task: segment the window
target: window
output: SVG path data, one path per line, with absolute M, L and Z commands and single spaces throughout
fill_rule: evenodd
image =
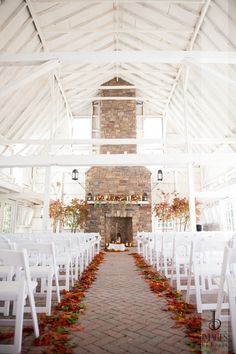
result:
M 73 120 L 73 138 L 80 139 L 90 139 L 91 137 L 91 119 L 88 117 L 84 118 L 78 118 Z
M 157 117 L 151 116 L 153 117 L 146 117 L 138 116 L 137 119 L 137 136 L 138 138 L 153 139 L 162 139 L 163 135 L 162 132 L 162 119 Z M 148 144 L 144 145 L 139 145 L 138 148 L 138 152 L 141 153 L 161 153 L 162 151 L 162 144 Z
M 73 138 L 78 139 L 90 139 L 92 134 L 91 133 L 91 119 L 90 117 L 87 117 L 83 118 L 78 118 L 73 120 L 73 135 L 72 133 Z M 90 153 L 91 149 L 91 145 L 87 145 L 83 144 L 84 145 L 74 144 L 72 148 L 74 153 L 77 154 L 86 155 Z
M 174 227 L 173 220 L 169 220 L 163 224 L 163 222 L 156 217 L 154 217 L 154 223 L 153 227 L 154 231 L 166 231 L 173 230 Z
M 15 203 L 10 201 L 9 202 L 1 201 L 0 206 L 0 216 L 1 220 L 0 231 L 4 233 L 8 233 L 13 232 L 14 228 L 15 221 L 14 220 L 15 207 Z
M 145 118 L 144 119 L 144 130 L 143 134 L 144 138 L 159 139 L 163 138 L 162 137 L 162 119 L 160 118 L 151 118 L 147 117 Z
M 235 213 L 234 206 L 232 202 L 229 202 L 225 204 L 225 209 L 226 227 L 227 231 L 234 231 L 236 230 L 235 226 Z

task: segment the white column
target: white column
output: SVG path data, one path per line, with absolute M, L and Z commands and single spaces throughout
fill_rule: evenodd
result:
M 48 230 L 49 210 L 50 196 L 50 183 L 51 167 L 46 167 L 45 170 L 45 182 L 44 195 L 45 193 L 44 202 L 43 215 L 42 230 L 43 232 L 47 232 Z
M 194 166 L 190 165 L 188 167 L 188 175 L 189 193 L 189 203 L 190 221 L 190 228 L 191 232 L 195 232 L 196 230 L 196 214 L 195 205 L 194 186 L 194 182 L 193 167 Z

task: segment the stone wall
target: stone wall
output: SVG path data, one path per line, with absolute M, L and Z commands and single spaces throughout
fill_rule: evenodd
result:
M 100 130 L 101 138 L 136 138 L 136 100 L 123 100 L 126 96 L 132 97 L 136 96 L 136 89 L 122 89 L 116 90 L 101 90 L 100 95 L 103 97 L 122 97 L 121 100 L 116 100 L 100 101 Z M 125 151 L 128 153 L 136 153 L 136 145 L 105 145 L 100 147 L 100 153 L 106 153 L 108 152 L 112 154 L 124 153 Z M 102 85 L 107 86 L 119 86 L 123 85 L 128 86 L 131 84 L 123 80 L 119 79 L 119 80 L 114 79 Z
M 86 194 L 91 193 L 93 197 L 97 195 L 117 194 L 134 195 L 147 193 L 149 203 L 144 205 L 132 202 L 110 202 L 102 203 L 96 202 L 89 206 L 89 216 L 86 224 L 85 231 L 90 232 L 99 232 L 104 240 L 109 243 L 114 236 L 114 225 L 116 225 L 117 231 L 122 233 L 122 240 L 126 239 L 130 242 L 138 231 L 151 231 L 152 227 L 151 192 L 151 173 L 146 167 L 115 167 L 116 159 L 114 155 L 114 167 L 92 167 L 86 174 Z M 100 130 L 101 138 L 136 138 L 136 100 L 125 100 L 120 100 L 100 101 Z M 100 153 L 108 153 L 115 154 L 127 152 L 128 153 L 136 153 L 136 145 L 104 145 L 100 147 Z M 132 89 L 102 90 L 101 96 L 107 96 L 135 97 L 135 90 L 131 88 Z M 117 81 L 114 79 L 102 85 L 107 86 L 124 85 L 129 87 L 130 84 L 120 79 Z M 123 231 L 127 225 L 127 232 Z

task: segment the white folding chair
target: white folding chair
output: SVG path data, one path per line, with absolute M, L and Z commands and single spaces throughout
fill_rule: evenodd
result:
M 165 277 L 170 278 L 171 278 L 172 271 L 173 267 L 173 251 L 175 235 L 177 233 L 171 233 L 167 232 L 169 233 L 163 233 L 161 249 L 160 256 L 160 271 Z
M 236 274 L 228 274 L 226 277 L 227 285 L 228 289 L 229 301 L 230 315 L 231 321 L 232 339 L 233 349 L 233 353 L 236 353 Z
M 173 286 L 173 282 L 175 278 L 176 280 L 176 287 L 178 291 L 185 290 L 187 290 L 187 283 L 186 281 L 188 278 L 190 260 L 191 248 L 191 242 L 193 235 L 194 234 L 181 234 L 176 236 L 174 240 L 172 262 L 173 266 L 171 272 L 171 283 Z
M 24 307 L 25 301 L 28 295 L 30 305 L 32 318 L 35 337 L 39 337 L 39 331 L 33 291 L 36 287 L 37 283 L 31 281 L 31 277 L 29 269 L 28 258 L 26 250 L 21 251 L 9 250 L 0 250 L 0 266 L 8 266 L 14 268 L 15 277 L 10 280 L 0 281 L 0 301 L 16 301 L 16 314 L 14 322 L 15 325 L 14 340 L 13 344 L 0 344 L 0 353 L 10 353 L 19 354 L 21 351 L 24 314 Z M 13 320 L 4 319 L 0 319 L 0 326 L 12 324 Z
M 59 267 L 59 280 L 65 280 L 65 284 L 63 285 L 60 284 L 59 287 L 61 289 L 69 290 L 70 286 L 70 282 L 72 286 L 74 285 L 73 272 L 73 264 L 72 266 L 73 259 L 71 249 L 71 242 L 69 237 L 63 237 L 60 235 L 57 236 L 53 236 L 53 240 L 55 245 L 56 261 L 56 262 Z
M 216 309 L 217 305 L 217 300 L 209 302 L 203 301 L 203 295 L 218 294 L 219 292 L 219 285 L 214 280 L 220 277 L 222 272 L 223 258 L 223 253 L 225 244 L 225 240 L 203 240 L 201 239 L 193 243 L 192 261 L 190 261 L 189 273 L 188 280 L 186 297 L 186 301 L 189 302 L 189 298 L 190 294 L 195 294 L 196 298 L 197 309 L 198 313 L 202 313 L 202 311 L 207 310 L 212 310 Z M 223 304 L 223 308 L 228 308 L 228 303 Z M 191 278 L 195 279 L 194 280 L 194 286 L 191 285 Z
M 60 302 L 60 293 L 58 277 L 58 268 L 56 264 L 55 248 L 54 243 L 20 243 L 16 246 L 18 250 L 26 249 L 28 253 L 30 266 L 30 271 L 32 279 L 36 280 L 41 279 L 37 291 L 34 295 L 41 295 L 46 293 L 46 306 L 36 306 L 36 311 L 40 313 L 46 313 L 51 316 L 52 291 L 55 287 L 57 297 L 57 301 Z M 29 311 L 30 309 L 26 307 L 25 312 Z M 53 286 L 53 281 L 55 281 L 55 286 Z

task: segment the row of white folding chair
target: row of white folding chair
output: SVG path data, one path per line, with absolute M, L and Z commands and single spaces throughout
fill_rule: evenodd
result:
M 37 312 L 42 313 L 46 313 L 51 316 L 52 290 L 55 289 L 58 303 L 60 302 L 60 296 L 58 268 L 56 261 L 55 247 L 54 243 L 26 243 L 24 242 L 16 244 L 16 249 L 21 250 L 26 249 L 29 257 L 30 271 L 32 279 L 36 281 L 40 279 L 35 295 L 41 296 L 46 293 L 46 302 L 45 306 L 36 306 Z M 25 307 L 25 311 L 29 311 L 29 308 Z M 55 287 L 53 284 L 55 281 Z
M 186 279 L 189 265 L 190 247 L 190 243 L 193 238 L 206 240 L 213 239 L 222 239 L 228 240 L 232 233 L 232 232 L 225 233 L 221 232 L 194 232 L 196 233 L 188 232 L 178 232 L 156 233 L 141 232 L 137 234 L 138 251 L 150 265 L 154 265 L 157 269 L 159 271 L 168 278 L 171 278 L 172 284 L 174 278 L 176 278 L 178 290 L 186 290 L 186 285 L 180 285 L 181 277 Z
M 100 251 L 100 245 L 101 239 L 99 233 L 75 233 L 77 234 L 65 233 L 56 234 L 48 233 L 37 233 L 33 234 L 9 234 L 8 237 L 13 240 L 17 242 L 29 242 L 33 241 L 40 242 L 55 242 L 56 255 L 57 263 L 59 264 L 61 271 L 65 270 L 65 285 L 61 285 L 61 289 L 66 288 L 64 289 L 69 290 L 70 282 L 72 286 L 74 279 L 78 280 L 78 271 L 81 276 L 83 271 L 88 265 L 92 260 L 97 252 Z M 69 244 L 73 241 L 73 247 Z M 60 279 L 62 279 L 64 275 L 60 275 Z M 74 236 L 79 236 L 79 240 Z M 71 241 L 64 241 L 68 239 Z
M 16 302 L 16 314 L 14 322 L 14 340 L 13 344 L 0 344 L 0 353 L 9 353 L 18 354 L 21 352 L 22 338 L 24 315 L 24 307 L 25 301 L 28 295 L 29 300 L 33 325 L 35 337 L 39 337 L 39 330 L 35 304 L 33 292 L 37 285 L 37 283 L 32 281 L 29 268 L 28 256 L 25 249 L 21 251 L 11 250 L 0 250 L 0 267 L 12 267 L 14 274 L 14 276 L 10 279 L 0 281 L 0 300 L 7 302 L 12 301 Z M 13 324 L 13 319 L 0 319 L 0 326 L 8 326 Z
M 14 274 L 13 269 L 14 268 L 4 265 L 6 266 L 1 265 L 3 266 L 0 266 L 0 279 L 7 281 L 7 280 L 11 280 Z M 16 246 L 15 247 L 15 243 L 10 242 L 7 240 L 3 241 L 3 239 L 0 243 L 0 250 L 15 250 Z M 0 306 L 0 313 L 3 313 L 5 317 L 9 315 L 9 310 L 10 302 L 8 301 L 4 301 L 3 304 L 3 306 Z
M 10 240 L 14 240 L 15 244 L 29 243 L 33 242 L 38 243 L 54 243 L 55 245 L 56 262 L 59 269 L 59 280 L 64 282 L 62 285 L 60 281 L 60 288 L 61 290 L 65 289 L 69 291 L 70 285 L 70 282 L 73 286 L 72 266 L 71 246 L 69 238 L 65 238 L 61 237 L 61 234 L 42 233 L 37 233 L 33 234 L 9 234 L 8 236 Z M 53 286 L 53 290 L 57 290 L 55 286 Z
M 64 238 L 61 233 L 59 234 L 45 233 L 45 234 L 36 235 L 38 242 L 53 242 L 55 246 L 55 251 L 56 263 L 59 268 L 59 273 L 58 277 L 59 281 L 59 285 L 60 291 L 64 289 L 68 291 L 70 287 L 74 285 L 73 273 L 72 264 L 73 261 L 71 245 L 71 241 L 69 235 L 68 237 L 64 236 Z M 55 287 L 52 288 L 55 289 Z
M 161 241 L 161 248 L 158 252 L 158 248 L 156 249 L 156 253 L 160 252 L 159 253 L 159 269 L 166 277 L 171 279 L 171 283 L 173 284 L 173 279 L 176 278 L 178 290 L 186 290 L 186 285 L 181 284 L 181 278 L 186 279 L 188 271 L 189 266 L 190 252 L 190 248 L 191 240 L 202 240 L 202 242 L 213 239 L 214 240 L 221 240 L 223 239 L 225 243 L 232 236 L 232 232 L 228 233 L 220 232 L 179 232 L 173 233 L 167 232 L 169 233 L 163 233 Z
M 223 254 L 225 245 L 227 245 L 227 241 L 219 239 L 218 240 L 214 239 L 209 240 L 205 239 L 201 239 L 197 240 L 194 240 L 191 245 L 191 251 L 189 265 L 189 271 L 187 284 L 186 301 L 189 302 L 191 294 L 194 294 L 196 298 L 197 309 L 198 313 L 202 313 L 202 311 L 207 310 L 212 310 L 216 309 L 217 300 L 211 300 L 211 302 L 207 302 L 203 300 L 205 294 L 206 295 L 214 294 L 218 295 L 219 290 L 219 286 L 215 280 L 221 276 L 223 261 Z M 228 308 L 228 303 L 224 304 L 224 308 Z
M 217 301 L 216 314 L 216 318 L 221 320 L 230 319 L 231 321 L 232 338 L 233 346 L 233 352 L 236 353 L 236 247 L 235 243 L 230 242 L 225 248 L 224 251 L 223 265 L 222 268 L 221 276 L 219 280 L 219 291 Z M 225 303 L 225 299 L 229 302 L 230 316 L 225 316 L 222 312 Z

